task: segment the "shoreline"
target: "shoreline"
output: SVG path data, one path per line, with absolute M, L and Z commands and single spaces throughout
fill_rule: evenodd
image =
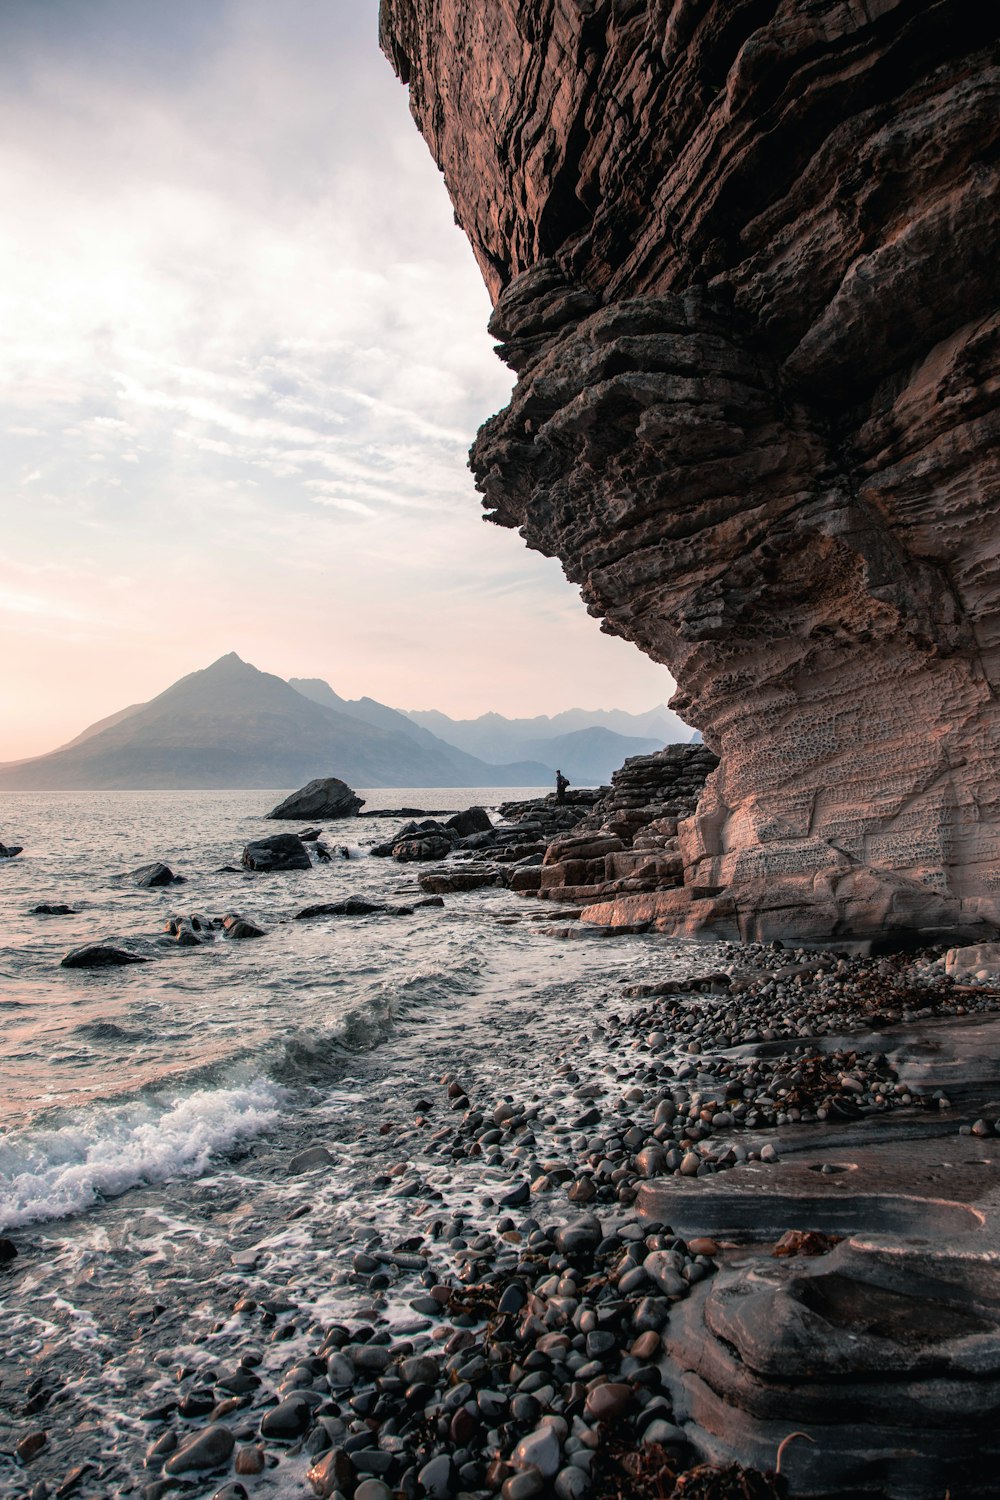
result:
M 252 1222 L 252 1175 L 243 1202 L 233 1201 L 229 1268 L 213 1270 L 211 1332 L 196 1333 L 181 1381 L 163 1373 L 137 1388 L 123 1460 L 73 1474 L 65 1445 L 54 1434 L 31 1460 L 8 1471 L 14 1497 L 68 1494 L 134 1493 L 148 1500 L 176 1491 L 239 1500 L 239 1494 L 359 1494 L 358 1500 L 503 1492 L 503 1500 L 522 1500 L 553 1488 L 562 1500 L 609 1494 L 627 1479 L 636 1493 L 698 1464 L 677 1416 L 664 1348 L 672 1312 L 736 1252 L 707 1234 L 674 1235 L 666 1219 L 637 1221 L 651 1185 L 735 1183 L 748 1172 L 780 1174 L 784 1155 L 796 1156 L 795 1137 L 822 1134 L 831 1153 L 840 1135 L 872 1130 L 889 1117 L 954 1137 L 973 1120 L 893 1078 L 884 1038 L 928 1025 L 967 1026 L 998 1011 L 1000 999 L 974 986 L 956 987 L 924 957 L 857 961 L 759 948 L 715 946 L 693 973 L 691 947 L 666 946 L 656 965 L 666 976 L 610 1000 L 607 1018 L 580 1017 L 580 1034 L 506 1070 L 482 1043 L 463 1060 L 459 1026 L 448 1077 L 423 1078 L 411 1044 L 397 1090 L 409 1108 L 372 1098 L 353 1142 L 318 1143 L 313 1165 L 285 1161 L 286 1226 L 254 1243 L 240 1228 Z M 339 1149 L 348 1145 L 369 1177 L 367 1225 Z M 15 1421 L 19 1443 L 48 1428 L 36 1391 Z M 803 1443 L 783 1459 L 792 1494 Z M 372 1076 L 366 1062 L 341 1087 L 348 1094 Z M 148 1319 L 149 1338 L 169 1317 L 167 1307 Z M 5 1279 L 31 1271 L 26 1257 L 5 1270 Z M 779 1087 L 794 1088 L 796 1101 L 780 1107 Z M 150 1451 L 144 1473 L 136 1465 L 140 1441 Z M 301 1253 L 291 1285 L 290 1247 Z

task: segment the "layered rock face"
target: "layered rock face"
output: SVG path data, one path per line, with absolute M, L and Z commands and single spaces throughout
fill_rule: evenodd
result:
M 510 406 L 482 428 L 471 459 L 489 516 L 562 564 L 604 626 L 667 665 L 680 683 L 674 703 L 722 760 L 680 836 L 685 898 L 666 894 L 657 919 L 665 929 L 822 941 L 841 936 L 992 934 L 1000 928 L 1000 486 L 998 480 L 997 152 L 1000 124 L 996 23 L 987 7 L 905 0 L 462 0 L 382 0 L 382 35 L 496 302 L 491 328 L 519 379 Z

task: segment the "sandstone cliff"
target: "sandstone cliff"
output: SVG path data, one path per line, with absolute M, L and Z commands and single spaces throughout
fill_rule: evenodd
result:
M 519 380 L 509 407 L 482 427 L 471 458 L 489 516 L 561 563 L 603 625 L 669 666 L 680 686 L 674 705 L 722 758 L 693 817 L 680 826 L 684 890 L 664 892 L 655 914 L 662 928 L 821 940 L 831 936 L 994 931 L 1000 923 L 1000 495 L 997 453 L 999 72 L 992 7 L 930 0 L 382 0 L 381 34 L 496 302 L 491 328 Z

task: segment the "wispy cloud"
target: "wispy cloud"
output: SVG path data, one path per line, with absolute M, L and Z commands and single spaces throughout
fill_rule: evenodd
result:
M 0 759 L 39 749 L 230 649 L 280 673 L 331 676 L 343 692 L 431 702 L 461 714 L 496 707 L 535 712 L 603 699 L 636 708 L 665 695 L 665 674 L 600 634 L 553 563 L 526 552 L 518 537 L 483 526 L 465 456 L 478 422 L 505 402 L 511 381 L 485 332 L 489 303 L 438 174 L 408 115 L 405 94 L 376 48 L 377 0 L 179 0 L 141 7 L 118 0 L 8 0 L 0 9 L 0 402 L 0 504 L 8 569 L 0 598 Z

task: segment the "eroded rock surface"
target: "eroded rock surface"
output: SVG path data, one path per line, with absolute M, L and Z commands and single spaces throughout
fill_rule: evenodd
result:
M 876 6 L 677 0 L 382 0 L 382 39 L 444 178 L 496 304 L 491 327 L 519 380 L 510 405 L 482 428 L 471 459 L 489 516 L 561 562 L 594 614 L 677 676 L 675 705 L 722 758 L 695 816 L 682 825 L 683 891 L 657 913 L 659 926 L 805 941 L 910 931 L 986 939 L 1000 928 L 1000 709 L 1000 504 L 997 481 L 997 152 L 1000 80 L 989 8 L 889 0 Z

